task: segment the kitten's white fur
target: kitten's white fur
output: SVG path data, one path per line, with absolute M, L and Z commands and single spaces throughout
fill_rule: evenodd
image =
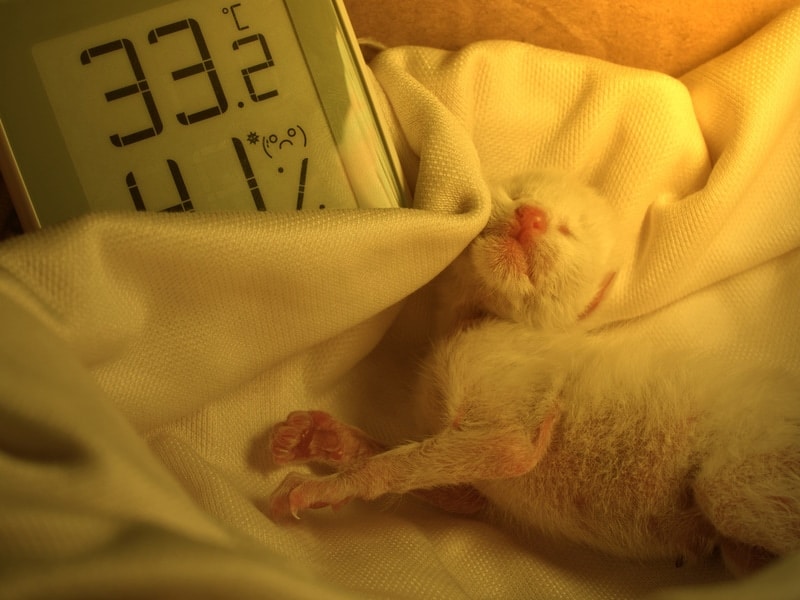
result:
M 471 481 L 501 517 L 510 516 L 516 524 L 586 544 L 617 555 L 639 558 L 705 556 L 720 542 L 734 572 L 751 569 L 751 549 L 781 556 L 800 548 L 800 409 L 798 381 L 785 374 L 752 368 L 742 369 L 702 356 L 687 357 L 628 340 L 601 343 L 583 334 L 538 332 L 513 323 L 493 321 L 464 330 L 438 347 L 428 369 L 427 404 L 438 407 L 438 435 L 455 426 L 466 435 L 475 435 L 475 446 L 491 455 L 491 444 L 504 441 L 481 437 L 488 429 L 507 432 L 506 461 L 514 464 L 530 444 L 540 433 L 549 414 L 558 418 L 546 451 L 531 469 L 519 476 Z
M 434 502 L 469 513 L 488 498 L 488 512 L 532 532 L 561 536 L 618 555 L 636 558 L 703 557 L 720 545 L 732 571 L 750 571 L 770 559 L 800 549 L 800 384 L 787 374 L 721 363 L 712 357 L 680 355 L 642 340 L 602 340 L 573 327 L 613 271 L 614 214 L 600 196 L 566 177 L 539 173 L 515 179 L 495 189 L 493 215 L 486 229 L 442 277 L 444 311 L 447 333 L 434 347 L 414 399 L 427 439 L 386 450 L 361 432 L 319 412 L 295 413 L 275 430 L 271 452 L 276 463 L 325 461 L 341 472 L 321 478 L 291 473 L 274 494 L 269 508 L 275 517 L 322 505 L 338 506 L 353 497 L 372 499 L 383 494 L 425 490 Z M 548 231 L 520 249 L 513 240 L 515 207 L 529 203 L 546 211 Z M 453 502 L 436 490 L 462 494 Z M 467 483 L 483 495 L 464 495 Z

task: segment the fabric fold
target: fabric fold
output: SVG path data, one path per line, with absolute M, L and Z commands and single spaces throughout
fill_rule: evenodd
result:
M 759 363 L 800 374 L 800 313 L 797 309 L 800 256 L 800 9 L 790 11 L 742 45 L 679 79 L 513 42 L 484 42 L 453 52 L 413 47 L 388 49 L 370 63 L 380 103 L 414 192 L 414 208 L 286 214 L 92 215 L 0 244 L 0 328 L 3 332 L 0 393 L 0 598 L 159 597 L 232 598 L 515 598 L 526 597 L 615 599 L 641 597 L 662 588 L 729 581 L 718 563 L 689 566 L 631 564 L 543 539 L 527 545 L 479 521 L 446 515 L 410 500 L 349 506 L 336 515 L 321 511 L 288 528 L 273 524 L 262 512 L 267 496 L 287 471 L 270 465 L 266 450 L 270 426 L 294 409 L 318 408 L 346 418 L 388 443 L 412 434 L 405 403 L 414 372 L 426 349 L 432 304 L 428 283 L 480 232 L 489 215 L 488 182 L 528 169 L 556 168 L 598 187 L 619 213 L 618 278 L 590 322 L 597 336 L 644 338 L 682 350 L 715 352 L 724 360 Z M 790 557 L 758 581 L 779 587 L 799 557 Z M 747 598 L 748 584 L 729 584 L 730 598 Z M 716 592 L 699 588 L 674 598 L 713 598 Z

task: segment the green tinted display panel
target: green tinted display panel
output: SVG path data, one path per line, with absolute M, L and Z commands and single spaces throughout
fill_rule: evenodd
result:
M 156 1 L 152 0 L 0 0 L 0 151 L 4 175 L 27 229 L 97 210 L 183 211 L 202 210 L 287 210 L 402 206 L 406 195 L 400 170 L 369 96 L 359 55 L 339 0 L 243 0 L 232 4 L 205 0 Z

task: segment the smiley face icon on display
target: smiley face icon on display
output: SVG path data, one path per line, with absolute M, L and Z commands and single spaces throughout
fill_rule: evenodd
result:
M 299 124 L 288 128 L 280 133 L 272 133 L 262 137 L 262 146 L 264 153 L 273 164 L 274 172 L 278 176 L 272 178 L 272 184 L 277 193 L 283 198 L 287 198 L 296 193 L 296 209 L 300 211 L 303 207 L 309 164 L 309 159 L 307 150 L 309 141 L 304 128 Z M 325 204 L 321 204 L 319 208 L 325 208 Z

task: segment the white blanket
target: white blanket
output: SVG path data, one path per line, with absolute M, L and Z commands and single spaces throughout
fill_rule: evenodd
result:
M 610 295 L 593 316 L 596 326 L 614 324 L 677 347 L 701 347 L 729 357 L 800 369 L 800 9 L 779 18 L 744 44 L 680 79 L 510 42 L 481 43 L 455 53 L 419 48 L 396 48 L 379 55 L 371 67 L 414 193 L 414 209 L 287 214 L 94 215 L 0 244 L 0 598 L 10 598 L 476 598 L 638 598 L 664 588 L 715 582 L 713 587 L 667 592 L 659 598 L 700 599 L 796 596 L 800 558 L 794 555 L 754 579 L 732 583 L 719 565 L 634 564 L 544 539 L 528 545 L 478 520 L 451 516 L 412 500 L 351 504 L 340 512 L 315 511 L 289 527 L 274 525 L 262 512 L 267 496 L 287 470 L 271 468 L 265 451 L 269 428 L 291 410 L 313 407 L 331 411 L 390 443 L 408 436 L 407 387 L 426 334 L 431 303 L 425 285 L 458 254 L 488 219 L 487 179 L 537 167 L 560 167 L 599 187 L 620 211 L 624 263 Z

